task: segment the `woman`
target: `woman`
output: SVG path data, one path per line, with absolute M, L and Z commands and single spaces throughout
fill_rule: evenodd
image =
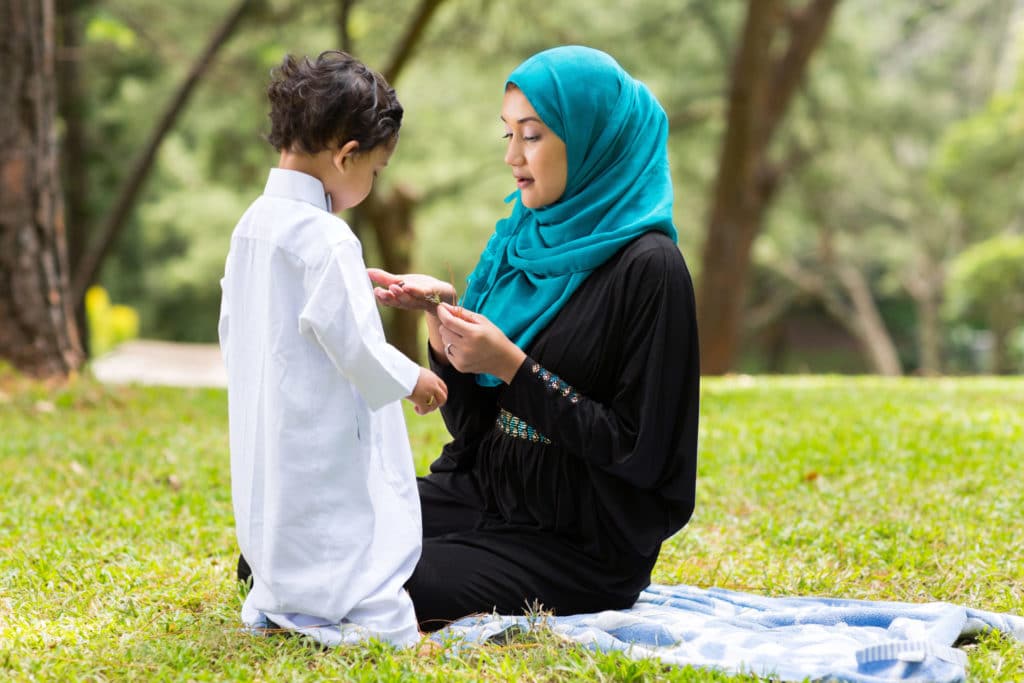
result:
M 508 146 L 505 158 L 517 184 L 511 216 L 499 222 L 472 275 L 460 308 L 451 285 L 424 275 L 395 275 L 371 269 L 378 300 L 390 306 L 424 309 L 427 315 L 431 364 L 450 389 L 443 417 L 453 438 L 419 483 L 424 529 L 424 552 L 407 586 L 423 630 L 437 629 L 451 620 L 476 612 L 517 613 L 533 605 L 565 614 L 629 607 L 648 584 L 662 542 L 688 522 L 694 506 L 699 384 L 698 342 L 691 277 L 676 245 L 672 216 L 672 189 L 666 152 L 667 118 L 652 94 L 605 53 L 582 47 L 561 47 L 537 54 L 518 67 L 507 81 L 502 112 Z

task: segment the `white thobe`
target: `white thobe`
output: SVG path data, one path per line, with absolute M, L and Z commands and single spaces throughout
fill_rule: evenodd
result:
M 223 279 L 219 335 L 228 376 L 232 500 L 239 545 L 253 572 L 253 585 L 242 610 L 243 620 L 252 627 L 266 618 L 334 644 L 373 636 L 397 645 L 411 645 L 419 639 L 415 614 L 404 585 L 418 561 L 422 540 L 420 511 L 414 470 L 400 399 L 412 393 L 420 367 L 386 342 L 358 240 L 344 221 L 330 213 L 322 184 L 314 177 L 295 171 L 272 169 L 264 192 L 241 218 L 233 233 Z

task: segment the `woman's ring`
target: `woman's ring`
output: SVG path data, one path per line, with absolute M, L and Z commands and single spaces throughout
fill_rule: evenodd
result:
M 432 393 L 426 403 L 427 406 L 433 406 L 435 403 L 435 397 Z
M 453 343 L 448 343 L 445 347 L 445 351 L 446 355 L 451 356 L 452 354 Z

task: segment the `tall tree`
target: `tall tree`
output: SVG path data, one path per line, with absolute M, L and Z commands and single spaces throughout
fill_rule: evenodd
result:
M 375 188 L 355 213 L 357 223 L 365 220 L 372 229 L 382 260 L 381 267 L 393 273 L 408 273 L 412 267 L 412 247 L 415 237 L 414 215 L 418 197 L 408 187 L 398 186 L 386 193 Z M 421 0 L 404 31 L 394 46 L 388 61 L 380 72 L 392 86 L 403 71 L 416 48 L 423 38 L 427 26 L 443 0 Z M 396 347 L 411 358 L 418 359 L 423 353 L 419 340 L 419 312 L 413 311 L 391 310 L 387 322 L 387 336 Z M 347 28 L 347 20 L 354 0 L 339 0 L 339 39 L 342 45 L 351 46 Z
M 82 364 L 83 356 L 69 303 L 66 246 L 61 203 L 56 134 L 55 12 L 53 0 L 2 0 L 0 18 L 7 28 L 0 55 L 0 122 L 0 148 L 5 150 L 0 175 L 0 355 L 20 369 L 42 377 L 64 377 Z
M 1005 28 L 1016 0 L 958 0 L 938 9 L 851 2 L 833 37 L 817 59 L 819 73 L 799 100 L 786 137 L 814 150 L 813 160 L 793 175 L 777 202 L 782 215 L 759 240 L 757 262 L 813 298 L 860 343 L 867 367 L 881 374 L 899 373 L 903 360 L 914 373 L 934 375 L 942 371 L 943 322 L 939 314 L 948 262 L 975 233 L 988 233 L 970 223 L 993 223 L 990 229 L 1004 227 L 1017 194 L 993 191 L 992 179 L 1011 169 L 1004 163 L 1021 157 L 1009 127 L 996 126 L 977 113 L 996 83 L 994 65 L 1012 51 L 1013 33 Z M 962 206 L 994 221 L 967 220 L 955 201 L 961 179 L 984 190 Z M 786 299 L 785 285 L 758 292 L 758 300 L 773 304 Z M 1009 173 L 998 186 L 1020 187 L 1020 175 Z M 978 153 L 988 147 L 999 151 L 992 158 Z M 753 317 L 745 315 L 748 330 Z
M 733 61 L 728 100 L 727 128 L 721 146 L 718 170 L 705 241 L 698 298 L 699 325 L 702 341 L 702 372 L 719 375 L 731 369 L 736 357 L 753 244 L 763 226 L 765 215 L 789 163 L 771 159 L 769 153 L 771 143 L 806 72 L 811 57 L 821 43 L 839 0 L 809 0 L 801 9 L 790 8 L 784 0 L 749 0 L 745 23 Z M 778 44 L 784 33 L 786 41 L 780 50 Z

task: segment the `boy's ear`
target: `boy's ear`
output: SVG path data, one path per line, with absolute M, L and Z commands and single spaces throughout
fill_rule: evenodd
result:
M 344 173 L 348 168 L 359 148 L 359 143 L 354 140 L 349 140 L 332 153 L 332 161 L 335 166 L 340 172 Z

